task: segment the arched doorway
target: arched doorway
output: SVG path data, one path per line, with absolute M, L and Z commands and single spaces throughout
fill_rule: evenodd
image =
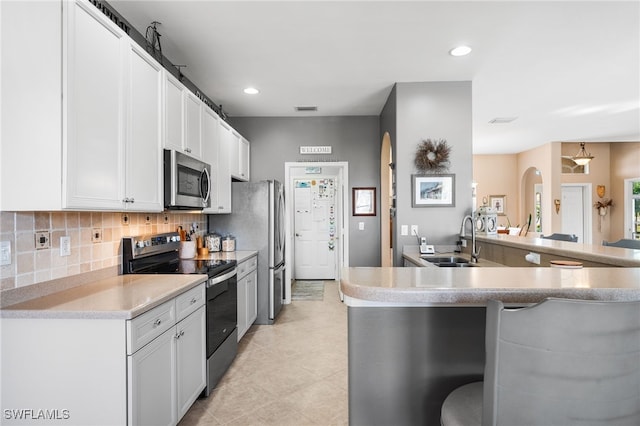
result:
M 393 251 L 392 240 L 393 225 L 394 195 L 395 190 L 394 185 L 394 173 L 391 140 L 389 133 L 385 132 L 382 140 L 380 168 L 381 183 L 380 181 L 381 225 L 380 233 L 381 239 L 381 266 L 393 266 Z

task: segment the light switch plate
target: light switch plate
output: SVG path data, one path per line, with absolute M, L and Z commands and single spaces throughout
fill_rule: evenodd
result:
M 11 246 L 10 241 L 1 241 L 0 244 L 0 266 L 9 265 L 11 264 Z
M 364 222 L 359 222 L 358 225 L 358 229 L 362 231 L 363 229 L 364 231 Z
M 68 236 L 64 236 L 60 237 L 60 256 L 70 256 L 71 252 L 71 246 L 70 237 Z
M 407 236 L 408 234 L 408 225 L 401 225 L 401 235 L 403 236 Z

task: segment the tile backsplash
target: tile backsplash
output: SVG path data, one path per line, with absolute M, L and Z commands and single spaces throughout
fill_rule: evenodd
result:
M 122 246 L 121 241 L 122 237 L 175 231 L 179 225 L 188 230 L 192 223 L 196 222 L 200 235 L 206 232 L 206 215 L 190 213 L 125 213 L 103 212 L 12 212 L 2 211 L 0 215 L 0 242 L 8 241 L 11 248 L 11 264 L 0 266 L 0 290 L 6 290 L 106 268 L 121 265 Z M 36 249 L 35 233 L 41 231 L 48 232 L 50 236 L 50 248 Z M 70 256 L 60 256 L 60 239 L 63 235 L 70 237 Z M 101 234 L 99 239 L 93 238 L 94 229 Z

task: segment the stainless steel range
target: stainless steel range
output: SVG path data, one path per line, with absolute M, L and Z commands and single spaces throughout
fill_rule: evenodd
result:
M 205 274 L 209 276 L 206 286 L 206 308 L 207 386 L 204 392 L 207 396 L 215 387 L 233 361 L 237 353 L 237 264 L 235 260 L 208 260 L 180 259 L 178 253 L 180 245 L 180 237 L 178 233 L 164 233 L 162 234 L 123 238 L 123 274 Z

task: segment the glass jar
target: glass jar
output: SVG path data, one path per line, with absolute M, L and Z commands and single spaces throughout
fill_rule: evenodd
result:
M 215 233 L 211 234 L 210 234 L 205 237 L 206 246 L 210 253 L 211 252 L 217 252 L 221 251 L 222 247 L 222 239 L 221 235 Z
M 231 252 L 235 251 L 236 241 L 235 237 L 229 234 L 222 238 L 222 251 L 225 252 Z

